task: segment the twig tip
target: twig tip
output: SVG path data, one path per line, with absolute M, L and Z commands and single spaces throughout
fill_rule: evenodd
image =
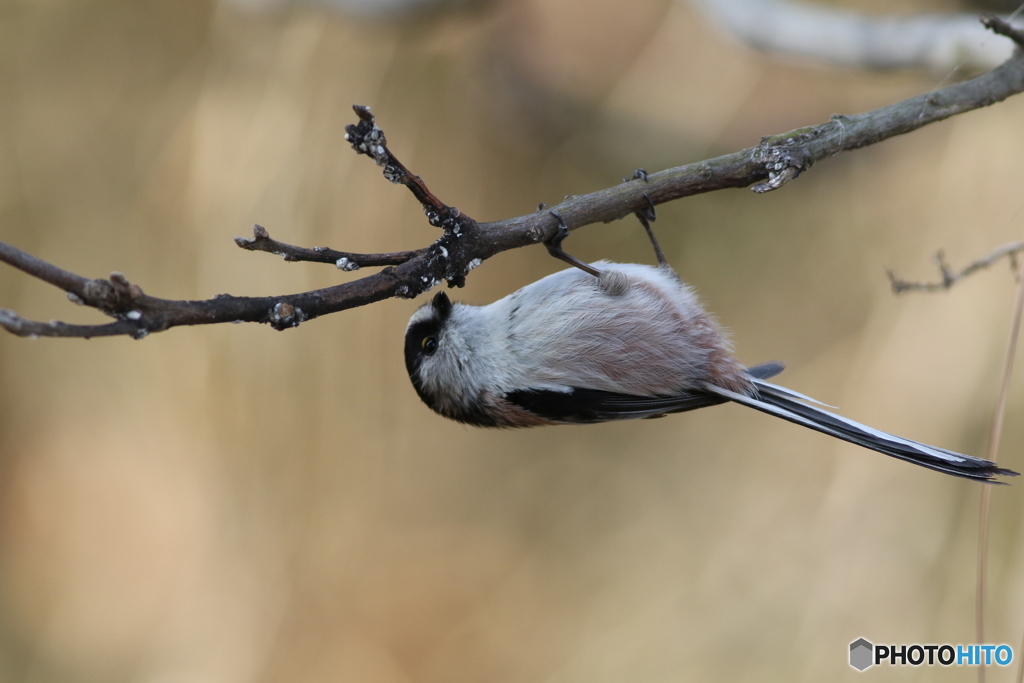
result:
M 1024 29 L 1018 28 L 1002 18 L 991 14 L 983 14 L 980 18 L 981 23 L 987 28 L 995 33 L 1009 38 L 1015 42 L 1019 48 L 1024 49 Z
M 372 114 L 369 106 L 356 104 L 352 106 L 353 110 L 361 120 L 372 124 L 374 120 L 374 115 Z

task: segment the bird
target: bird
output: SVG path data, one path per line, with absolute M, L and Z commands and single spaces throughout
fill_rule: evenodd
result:
M 404 352 L 407 371 L 418 395 L 435 413 L 462 423 L 484 427 L 523 427 L 592 423 L 658 417 L 730 402 L 751 408 L 859 446 L 939 472 L 978 481 L 1001 483 L 996 477 L 1018 475 L 990 461 L 886 433 L 830 411 L 829 406 L 800 393 L 768 381 L 785 368 L 779 361 L 746 367 L 736 360 L 727 334 L 665 260 L 646 221 L 642 221 L 658 253 L 659 266 L 603 261 L 582 265 L 560 250 L 561 234 L 548 246 L 552 253 L 575 266 L 544 277 L 492 303 L 480 306 L 452 302 L 443 290 L 413 313 L 406 330 Z

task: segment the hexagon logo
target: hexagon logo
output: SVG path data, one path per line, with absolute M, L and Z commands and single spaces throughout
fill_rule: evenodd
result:
M 862 637 L 850 643 L 849 662 L 851 666 L 859 671 L 863 671 L 873 665 L 873 644 Z

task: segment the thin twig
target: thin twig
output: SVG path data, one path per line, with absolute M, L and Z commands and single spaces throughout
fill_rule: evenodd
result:
M 942 250 L 938 251 L 935 258 L 942 279 L 938 282 L 927 283 L 907 281 L 898 278 L 893 271 L 887 271 L 893 292 L 897 294 L 910 291 L 934 292 L 947 290 L 963 279 L 982 269 L 986 269 L 1002 258 L 1008 258 L 1012 269 L 1016 272 L 1016 256 L 1024 250 L 1024 240 L 1007 244 L 972 262 L 958 272 L 953 272 L 945 259 L 945 255 Z
M 253 230 L 253 238 L 234 237 L 236 244 L 246 250 L 272 253 L 283 257 L 285 261 L 330 263 L 345 271 L 353 271 L 365 267 L 399 265 L 423 254 L 425 250 L 375 254 L 363 254 L 339 251 L 325 247 L 306 248 L 287 244 L 271 238 L 264 227 L 256 225 Z
M 407 186 L 420 203 L 431 225 L 458 233 L 473 229 L 476 225 L 475 221 L 461 213 L 457 208 L 447 205 L 434 195 L 420 177 L 408 170 L 388 148 L 384 132 L 376 125 L 374 116 L 368 107 L 354 104 L 353 108 L 359 119 L 359 123 L 346 126 L 346 139 L 357 153 L 369 156 L 384 169 L 383 174 L 390 182 Z
M 1022 318 L 1024 311 L 1024 265 L 1018 271 L 1018 286 L 1007 351 L 1003 371 L 1001 384 L 994 412 L 988 447 L 987 459 L 993 462 L 997 459 L 1010 383 L 1012 377 Z M 977 569 L 976 604 L 976 637 L 979 644 L 985 643 L 984 631 L 986 586 L 990 508 L 990 487 L 983 487 L 980 500 Z M 983 663 L 978 670 L 978 683 L 985 683 L 985 668 Z
M 995 463 L 997 459 L 1010 383 L 1012 376 L 1024 307 L 1024 264 L 1018 264 L 1017 254 L 1024 250 L 1024 242 L 1015 242 L 1003 246 L 954 273 L 946 261 L 941 249 L 935 257 L 942 277 L 941 282 L 921 283 L 904 281 L 896 277 L 892 271 L 888 272 L 893 291 L 897 294 L 908 291 L 920 291 L 931 292 L 947 290 L 961 280 L 982 269 L 988 268 L 1001 258 L 1008 258 L 1018 281 L 1017 294 L 1000 389 L 995 408 L 990 432 L 987 459 Z M 981 493 L 979 504 L 975 618 L 976 642 L 985 644 L 985 608 L 987 589 L 987 569 L 991 492 L 988 486 Z M 985 667 L 982 663 L 978 668 L 978 683 L 985 683 Z M 1018 683 L 1024 683 L 1024 662 L 1018 670 Z
M 128 334 L 137 337 L 176 326 L 233 322 L 262 322 L 283 330 L 315 317 L 395 297 L 412 298 L 446 280 L 450 286 L 461 286 L 470 270 L 499 252 L 550 241 L 562 229 L 547 211 L 481 224 L 438 199 L 420 178 L 408 170 L 388 149 L 385 136 L 366 107 L 356 106 L 359 122 L 346 127 L 347 138 L 357 152 L 368 155 L 383 167 L 386 179 L 407 186 L 422 204 L 429 222 L 445 231 L 431 246 L 416 251 L 391 254 L 355 254 L 301 249 L 256 237 L 238 241 L 241 248 L 274 251 L 296 259 L 335 262 L 348 257 L 347 265 L 388 265 L 384 270 L 350 282 L 315 291 L 267 297 L 244 297 L 225 295 L 198 301 L 174 301 L 149 296 L 117 273 L 106 279 L 89 279 L 70 273 L 0 242 L 0 260 L 66 291 L 72 300 L 95 308 L 118 320 L 106 325 L 74 325 L 35 323 L 8 311 L 0 315 L 0 326 L 15 334 L 64 337 Z M 859 115 L 837 116 L 823 124 L 764 138 L 758 146 L 701 162 L 665 170 L 585 195 L 571 197 L 550 209 L 560 215 L 569 231 L 586 225 L 617 220 L 661 203 L 720 189 L 746 187 L 762 192 L 780 188 L 817 162 L 844 151 L 858 149 L 967 111 L 987 106 L 1024 91 L 1024 54 L 1020 50 L 996 69 L 970 80 Z M 991 29 L 1020 41 L 1017 31 L 998 18 L 986 20 Z
M 1019 28 L 1011 24 L 1007 21 L 994 15 L 988 14 L 983 14 L 980 20 L 982 24 L 987 28 L 998 34 L 1009 38 L 1015 42 L 1018 48 L 1024 48 L 1024 29 Z

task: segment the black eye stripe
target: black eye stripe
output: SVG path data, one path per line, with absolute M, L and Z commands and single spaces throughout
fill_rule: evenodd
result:
M 438 337 L 441 329 L 441 322 L 432 319 L 420 322 L 410 327 L 407 333 L 407 340 L 415 340 L 417 347 L 425 337 Z
M 412 376 L 418 369 L 424 357 L 430 355 L 423 346 L 424 340 L 431 336 L 439 341 L 442 323 L 439 319 L 432 318 L 418 322 L 411 326 L 406 333 L 404 354 L 408 373 Z

